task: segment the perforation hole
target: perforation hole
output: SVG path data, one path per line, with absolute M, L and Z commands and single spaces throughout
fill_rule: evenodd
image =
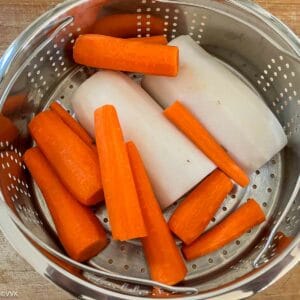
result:
M 192 266 L 192 269 L 196 269 L 197 267 L 196 263 L 195 265 L 194 263 Z

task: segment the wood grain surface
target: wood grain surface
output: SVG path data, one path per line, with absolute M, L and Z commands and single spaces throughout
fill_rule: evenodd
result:
M 16 291 L 18 294 L 16 298 L 24 300 L 30 300 L 34 297 L 35 299 L 64 300 L 74 299 L 73 297 L 53 285 L 34 271 L 12 248 L 0 232 L 0 299 L 3 291 Z M 56 0 L 0 0 L 0 56 L 8 46 L 20 33 L 27 26 L 37 17 L 46 10 L 60 2 Z M 254 300 L 300 300 L 300 266 L 298 266 L 277 283 L 262 293 L 252 298 Z M 263 6 L 286 23 L 300 36 L 300 0 L 257 0 L 256 2 Z

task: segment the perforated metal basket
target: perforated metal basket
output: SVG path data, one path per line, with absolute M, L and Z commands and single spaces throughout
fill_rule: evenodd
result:
M 136 299 L 140 297 L 153 298 L 153 287 L 160 287 L 163 294 L 154 297 L 163 297 L 189 299 L 204 299 L 218 297 L 225 299 L 244 298 L 267 287 L 293 267 L 299 261 L 300 243 L 300 200 L 299 196 L 300 144 L 300 43 L 296 36 L 284 25 L 265 11 L 248 0 L 241 1 L 193 0 L 178 1 L 130 0 L 74 0 L 67 1 L 45 14 L 20 35 L 5 53 L 0 62 L 0 109 L 19 128 L 20 134 L 14 141 L 10 136 L 0 141 L 1 181 L 0 224 L 9 241 L 38 271 L 66 290 L 82 298 L 113 299 Z M 70 96 L 82 82 L 92 74 L 94 70 L 78 66 L 72 61 L 72 47 L 77 36 L 87 31 L 98 17 L 116 13 L 134 13 L 147 15 L 147 32 L 151 32 L 151 15 L 159 16 L 164 19 L 164 31 L 169 40 L 183 34 L 188 34 L 210 52 L 234 70 L 260 94 L 281 123 L 288 137 L 288 146 L 263 167 L 251 175 L 251 183 L 246 190 L 236 186 L 210 224 L 213 226 L 248 198 L 253 197 L 259 201 L 267 216 L 267 222 L 247 233 L 237 240 L 216 252 L 187 264 L 188 274 L 179 287 L 169 287 L 150 281 L 141 246 L 138 242 L 112 242 L 105 250 L 85 265 L 77 263 L 66 257 L 56 237 L 54 227 L 42 196 L 23 165 L 21 157 L 25 150 L 33 144 L 26 125 L 34 115 L 45 108 L 54 100 L 59 100 L 70 110 Z M 109 233 L 109 224 L 105 209 L 100 209 L 97 213 Z M 176 203 L 164 213 L 168 219 Z M 137 20 L 137 37 L 141 32 L 141 23 Z M 69 266 L 77 267 L 81 273 Z

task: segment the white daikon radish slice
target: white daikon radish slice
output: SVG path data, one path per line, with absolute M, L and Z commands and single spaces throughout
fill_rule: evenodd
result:
M 163 116 L 162 110 L 156 102 L 137 84 L 127 76 L 122 73 L 110 71 L 99 71 L 87 80 L 80 86 L 72 97 L 71 102 L 76 115 L 80 122 L 88 131 L 94 137 L 94 111 L 99 107 L 105 104 L 110 104 L 114 105 L 117 111 L 123 131 L 126 140 L 131 140 L 135 142 L 140 151 L 153 186 L 155 192 L 160 202 L 162 208 L 165 208 L 181 197 L 205 177 L 215 169 L 215 165 L 208 159 L 179 131 Z
M 145 76 L 141 84 L 162 107 L 166 108 L 177 100 L 181 101 L 199 120 L 244 170 L 250 173 L 259 168 L 268 161 L 287 144 L 287 138 L 280 124 L 271 111 L 259 96 L 247 85 L 215 58 L 208 53 L 188 36 L 180 36 L 169 43 L 180 48 L 180 67 L 178 76 L 173 78 L 158 76 Z

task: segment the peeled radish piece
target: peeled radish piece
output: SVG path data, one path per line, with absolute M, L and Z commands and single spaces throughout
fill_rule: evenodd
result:
M 180 36 L 169 43 L 180 48 L 180 69 L 177 77 L 172 78 L 159 76 L 145 76 L 141 85 L 147 90 L 162 107 L 166 108 L 177 100 L 181 101 L 199 120 L 245 171 L 251 173 L 262 166 L 268 161 L 287 144 L 287 139 L 279 122 L 260 97 L 250 88 L 220 62 L 208 53 L 188 36 Z
M 94 111 L 99 107 L 105 104 L 110 104 L 114 105 L 117 111 L 123 131 L 126 140 L 131 140 L 135 142 L 140 150 L 141 154 L 152 183 L 155 192 L 163 209 L 177 200 L 215 169 L 215 165 L 208 159 L 180 132 L 163 116 L 162 110 L 156 102 L 137 84 L 127 76 L 122 73 L 110 71 L 99 71 L 83 83 L 77 90 L 71 99 L 72 105 L 76 115 L 80 122 L 90 134 L 94 136 Z

